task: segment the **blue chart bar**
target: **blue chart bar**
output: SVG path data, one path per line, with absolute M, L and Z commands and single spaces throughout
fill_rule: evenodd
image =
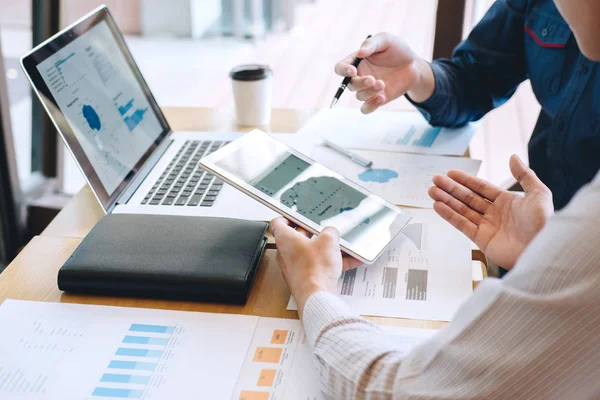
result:
M 157 364 L 155 363 L 148 363 L 129 361 L 123 361 L 115 360 L 110 362 L 108 368 L 113 369 L 128 369 L 135 370 L 152 371 L 156 368 Z
M 60 73 L 60 65 L 61 65 L 67 61 L 75 55 L 74 51 L 73 53 L 63 59 L 60 60 L 55 63 L 55 66 Z
M 142 390 L 121 389 L 111 388 L 104 388 L 98 387 L 100 388 L 96 388 L 91 396 L 100 397 L 120 398 L 129 399 L 140 399 L 143 394 Z
M 415 126 L 413 125 L 412 124 L 409 130 L 408 130 L 404 136 L 396 141 L 396 144 L 399 145 L 405 145 L 409 144 L 416 130 Z
M 136 324 L 132 324 L 129 331 L 137 332 L 154 333 L 173 333 L 175 327 L 169 326 L 152 325 Z
M 124 105 L 120 106 L 118 106 L 118 109 L 121 116 L 125 115 L 131 108 L 133 104 L 134 99 L 130 99 L 128 103 Z
M 415 146 L 426 147 L 431 147 L 441 131 L 441 127 L 428 127 L 424 132 L 420 138 L 413 143 Z
M 132 132 L 143 119 L 144 114 L 147 110 L 147 108 L 143 109 L 138 109 L 129 116 L 125 117 L 125 122 L 130 132 Z
M 132 348 L 119 348 L 116 353 L 116 355 L 123 356 L 146 357 L 150 357 L 159 358 L 162 356 L 163 352 L 159 350 L 136 349 Z
M 141 344 L 158 345 L 165 346 L 168 344 L 169 338 L 156 338 L 141 336 L 125 336 L 123 343 L 132 344 Z
M 101 382 L 120 383 L 144 384 L 147 384 L 150 380 L 150 376 L 141 376 L 121 374 L 104 374 L 101 379 Z

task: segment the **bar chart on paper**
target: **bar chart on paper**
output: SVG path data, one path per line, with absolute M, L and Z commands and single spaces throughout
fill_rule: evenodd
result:
M 390 112 L 380 111 L 365 116 L 357 109 L 334 108 L 320 111 L 298 133 L 316 135 L 324 138 L 343 147 L 356 150 L 369 150 L 437 155 L 445 155 L 462 156 L 467 149 L 470 141 L 476 130 L 476 124 L 471 124 L 458 128 L 446 128 L 430 126 L 419 112 Z
M 260 318 L 254 336 L 231 398 L 233 400 L 318 400 L 322 398 L 320 393 L 317 375 L 312 368 L 312 355 L 309 347 L 300 321 L 268 318 Z
M 7 327 L 0 343 L 0 400 L 48 400 L 61 399 L 94 400 L 127 399 L 158 400 L 189 399 L 272 400 L 322 400 L 322 395 L 311 349 L 299 320 L 256 317 L 252 316 L 187 312 L 6 300 L 0 307 L 0 326 Z M 388 328 L 388 332 L 401 351 L 406 352 L 435 332 L 415 329 Z
M 123 339 L 121 346 L 116 349 L 115 359 L 110 361 L 97 386 L 92 393 L 92 397 L 102 397 L 136 399 L 141 399 L 151 380 L 160 360 L 167 354 L 172 351 L 172 347 L 168 347 L 169 342 L 173 336 L 177 327 L 171 326 L 140 324 L 132 324 Z
M 76 305 L 6 301 L 0 308 L 0 327 L 9 322 L 13 328 L 5 334 L 0 342 L 0 400 L 40 399 L 83 399 L 87 400 L 132 399 L 149 400 L 179 398 L 228 398 L 236 381 L 256 325 L 258 317 L 203 314 Z M 274 360 L 278 354 L 266 351 L 262 356 L 267 360 Z M 198 374 L 198 370 L 211 373 Z M 264 379 L 268 382 L 268 373 Z
M 300 321 L 270 318 L 260 318 L 245 362 L 241 370 L 239 378 L 230 400 L 321 400 L 325 398 L 320 390 L 320 385 L 313 355 Z M 396 346 L 396 350 L 406 354 L 415 346 L 434 334 L 435 331 L 405 328 L 398 328 L 384 327 L 384 331 L 388 334 Z M 255 361 L 255 353 L 265 346 L 280 349 L 282 355 L 277 362 L 270 362 L 263 360 Z
M 429 126 L 421 123 L 419 127 L 415 124 L 410 124 L 404 127 L 405 131 L 402 130 L 403 127 L 398 127 L 399 130 L 388 133 L 384 140 L 385 143 L 392 145 L 409 145 L 427 148 L 431 148 L 435 142 L 442 130 L 442 128 Z

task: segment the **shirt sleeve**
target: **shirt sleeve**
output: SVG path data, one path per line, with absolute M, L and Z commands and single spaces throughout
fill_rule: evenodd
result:
M 600 325 L 600 247 L 597 239 L 600 235 L 600 174 L 594 182 L 579 193 L 568 207 L 553 217 L 525 251 L 512 271 L 502 280 L 490 278 L 482 282 L 472 296 L 464 303 L 448 326 L 406 355 L 398 350 L 382 330 L 362 318 L 334 295 L 323 292 L 314 293 L 305 304 L 303 320 L 309 342 L 313 348 L 322 389 L 325 396 L 332 399 L 495 399 L 521 398 L 536 399 L 597 398 L 600 393 L 600 343 L 597 330 Z
M 525 14 L 528 2 L 524 0 L 498 0 L 492 6 L 485 16 L 476 26 L 465 41 L 456 48 L 451 59 L 434 60 L 431 64 L 435 79 L 435 92 L 426 102 L 416 103 L 407 96 L 408 100 L 416 106 L 430 124 L 437 126 L 456 127 L 481 118 L 489 111 L 507 101 L 515 92 L 519 84 L 527 78 L 527 73 L 524 50 L 524 36 Z

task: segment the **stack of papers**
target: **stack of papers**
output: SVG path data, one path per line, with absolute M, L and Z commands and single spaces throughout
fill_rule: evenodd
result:
M 189 399 L 257 400 L 280 399 L 301 400 L 322 398 L 311 353 L 300 321 L 246 316 L 50 303 L 23 302 L 7 300 L 0 308 L 0 326 L 4 327 L 0 346 L 0 398 L 6 400 L 30 398 L 41 399 Z M 436 332 L 427 330 L 388 328 L 400 351 L 406 352 Z

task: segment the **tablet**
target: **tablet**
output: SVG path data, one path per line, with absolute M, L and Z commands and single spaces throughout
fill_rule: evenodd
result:
M 202 159 L 200 163 L 201 167 L 210 171 L 241 191 L 257 200 L 317 236 L 325 226 L 333 226 L 339 230 L 341 238 L 341 247 L 344 252 L 367 264 L 372 264 L 409 221 L 411 217 L 405 212 L 320 164 L 260 131 L 254 130 Z

